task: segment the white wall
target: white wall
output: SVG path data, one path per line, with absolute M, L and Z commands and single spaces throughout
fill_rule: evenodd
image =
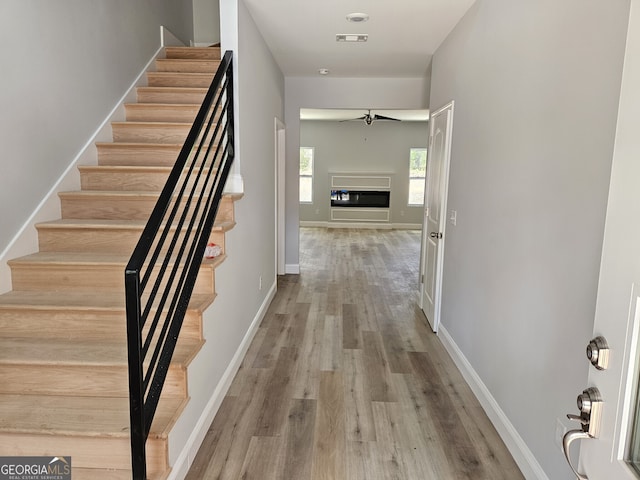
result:
M 592 333 L 598 277 L 629 4 L 628 0 L 606 2 L 583 0 L 516 2 L 509 0 L 478 0 L 434 55 L 430 106 L 435 109 L 453 99 L 455 108 L 448 208 L 457 210 L 457 226 L 448 228 L 444 270 L 442 325 L 551 480 L 574 479 L 554 439 L 556 420 L 575 410 L 575 396 L 587 386 L 588 363 L 584 351 Z
M 220 42 L 220 0 L 193 0 L 193 19 L 194 41 L 196 45 L 203 45 L 205 46 L 215 44 Z
M 252 332 L 250 327 L 256 327 L 275 290 L 275 198 L 274 117 L 284 117 L 284 78 L 264 42 L 243 2 L 233 5 L 227 0 L 223 48 L 229 48 L 224 39 L 229 38 L 229 44 L 237 40 L 235 72 L 239 94 L 237 114 L 238 124 L 236 135 L 239 148 L 235 151 L 244 183 L 244 197 L 235 204 L 236 226 L 227 234 L 226 247 L 228 257 L 216 272 L 217 299 L 206 312 L 204 328 L 206 344 L 189 368 L 189 392 L 191 399 L 170 436 L 170 458 L 175 471 L 172 478 L 182 478 L 212 420 L 218 405 L 243 356 L 242 348 L 248 345 Z M 258 287 L 262 276 L 262 290 Z
M 0 184 L 0 252 L 4 251 L 49 190 L 79 153 L 87 141 L 160 46 L 160 26 L 164 25 L 184 42 L 188 43 L 193 36 L 191 2 L 167 2 L 163 0 L 132 2 L 125 0 L 63 0 L 52 2 L 29 0 L 6 0 L 0 3 L 0 42 L 3 46 L 3 73 L 0 77 L 0 143 L 2 150 Z
M 299 216 L 301 221 L 326 222 L 330 220 L 330 185 L 329 172 L 392 173 L 390 220 L 391 224 L 408 224 L 421 225 L 423 217 L 423 206 L 408 206 L 409 166 L 409 153 L 411 148 L 426 148 L 428 141 L 428 122 L 400 122 L 380 121 L 368 126 L 363 122 L 304 121 L 300 123 L 300 146 L 314 147 L 314 175 L 313 180 L 314 194 L 313 203 L 299 205 Z
M 286 146 L 287 163 L 286 167 L 285 218 L 286 225 L 285 240 L 285 261 L 287 272 L 299 271 L 299 200 L 298 188 L 300 133 L 300 108 L 414 109 L 427 108 L 425 78 L 364 78 L 286 77 L 285 82 L 285 122 L 287 127 Z

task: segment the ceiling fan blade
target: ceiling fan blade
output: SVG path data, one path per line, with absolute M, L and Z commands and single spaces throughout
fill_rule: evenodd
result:
M 363 116 L 351 119 L 340 120 L 339 122 L 353 121 L 360 120 L 364 120 L 366 117 L 366 115 Z
M 389 117 L 381 115 L 375 114 L 373 117 L 374 120 L 384 120 L 397 121 L 401 121 L 400 119 Z

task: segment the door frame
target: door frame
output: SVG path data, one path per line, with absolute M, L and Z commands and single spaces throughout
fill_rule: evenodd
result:
M 440 322 L 444 252 L 446 237 L 447 205 L 453 124 L 454 100 L 452 100 L 429 115 L 429 141 L 427 165 L 427 174 L 425 178 L 425 203 L 423 219 L 422 238 L 421 246 L 420 307 L 424 311 L 425 300 L 424 289 L 424 282 L 427 265 L 425 251 L 428 234 L 427 222 L 428 210 L 427 200 L 428 196 L 427 188 L 428 184 L 430 158 L 432 154 L 432 146 L 434 130 L 433 118 L 448 111 L 447 126 L 445 141 L 445 154 L 441 172 L 442 178 L 442 185 L 440 203 L 442 207 L 439 222 L 439 231 L 443 234 L 439 242 L 436 260 L 436 271 L 433 319 L 429 319 L 432 330 L 437 334 Z
M 286 125 L 279 118 L 274 117 L 274 147 L 275 169 L 275 211 L 276 215 L 275 234 L 275 240 L 276 250 L 275 254 L 276 264 L 276 275 L 283 275 L 286 273 L 285 258 L 285 184 L 286 144 Z

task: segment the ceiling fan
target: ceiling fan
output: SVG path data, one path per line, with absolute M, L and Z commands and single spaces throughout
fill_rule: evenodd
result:
M 375 114 L 371 115 L 371 109 L 369 109 L 365 115 L 356 118 L 351 120 L 363 120 L 366 125 L 371 125 L 375 121 L 380 120 L 401 121 L 400 119 L 389 117 L 382 115 Z

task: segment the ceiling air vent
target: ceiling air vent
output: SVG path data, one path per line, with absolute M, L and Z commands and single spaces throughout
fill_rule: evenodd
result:
M 336 34 L 336 41 L 339 42 L 366 42 L 368 39 L 368 34 Z

